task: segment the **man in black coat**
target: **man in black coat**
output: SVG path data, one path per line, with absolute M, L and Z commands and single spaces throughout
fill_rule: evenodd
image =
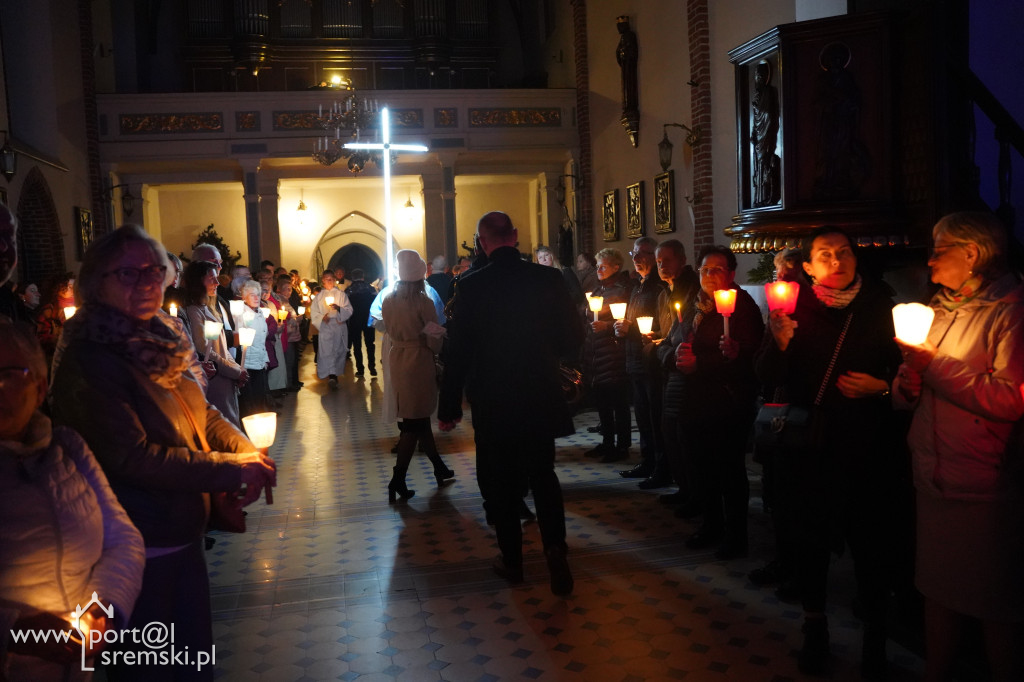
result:
M 349 349 L 353 353 L 356 364 L 356 377 L 364 377 L 363 346 L 364 341 L 366 348 L 366 359 L 371 376 L 376 377 L 377 373 L 375 365 L 375 330 L 373 326 L 368 326 L 371 306 L 378 293 L 372 286 L 365 281 L 365 275 L 363 269 L 355 268 L 352 272 L 353 278 L 352 283 L 346 292 L 353 307 L 353 315 L 348 319 Z
M 564 507 L 560 485 L 554 470 L 555 437 L 564 433 L 570 416 L 559 382 L 559 358 L 578 349 L 583 338 L 569 294 L 558 270 L 523 261 L 516 249 L 518 234 L 507 214 L 492 211 L 480 219 L 477 230 L 478 246 L 488 258 L 488 265 L 461 278 L 450 310 L 444 378 L 437 415 L 442 430 L 451 430 L 462 415 L 463 388 L 472 407 L 477 457 L 477 476 L 488 517 L 493 522 L 501 554 L 493 567 L 497 574 L 513 583 L 522 581 L 522 533 L 519 516 L 523 489 L 532 489 L 553 593 L 560 596 L 571 594 L 574 582 L 566 558 Z

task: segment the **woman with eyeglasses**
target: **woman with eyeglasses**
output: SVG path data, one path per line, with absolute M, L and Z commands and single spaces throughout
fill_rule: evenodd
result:
M 126 225 L 96 240 L 86 253 L 78 278 L 79 311 L 64 327 L 61 353 L 54 361 L 51 397 L 54 422 L 75 429 L 92 449 L 118 499 L 145 540 L 146 562 L 142 588 L 128 627 L 142 627 L 152 621 L 175 626 L 175 647 L 211 652 L 212 638 L 209 586 L 203 544 L 209 510 L 208 492 L 220 491 L 237 494 L 242 505 L 256 501 L 264 487 L 275 482 L 275 466 L 207 400 L 189 369 L 196 354 L 189 338 L 171 327 L 171 318 L 160 312 L 168 265 L 164 248 L 137 226 Z M 107 671 L 111 679 L 165 678 L 173 666 L 148 668 L 128 667 Z M 212 680 L 213 666 L 196 676 Z
M 754 363 L 759 381 L 782 389 L 783 401 L 812 414 L 803 438 L 778 457 L 775 515 L 792 534 L 793 563 L 804 612 L 804 642 L 798 657 L 799 670 L 812 676 L 827 673 L 831 652 L 826 611 L 828 570 L 834 553 L 841 553 L 848 543 L 855 566 L 864 630 L 861 662 L 863 675 L 876 678 L 885 674 L 886 612 L 896 550 L 894 536 L 899 516 L 894 504 L 902 492 L 899 442 L 888 388 L 900 362 L 891 312 L 893 300 L 886 284 L 860 276 L 852 239 L 840 228 L 826 226 L 813 231 L 803 242 L 800 287 L 796 309 L 790 316 L 777 309 L 769 315 L 768 329 Z
M 966 621 L 980 620 L 993 680 L 1024 680 L 1024 420 L 1024 287 L 1018 274 L 1009 271 L 1006 260 L 1007 230 L 993 214 L 964 212 L 944 216 L 933 228 L 933 244 L 928 261 L 932 281 L 942 287 L 929 303 L 935 314 L 926 342 L 919 347 L 899 343 L 905 357 L 893 386 L 896 404 L 915 410 L 908 438 L 912 457 L 917 511 L 916 585 L 925 598 L 926 680 L 943 680 L 949 677 Z
M 753 358 L 762 340 L 764 329 L 760 310 L 750 295 L 735 283 L 737 259 L 730 249 L 718 245 L 705 247 L 698 256 L 701 288 L 694 304 L 688 307 L 664 348 L 676 368 L 683 373 L 681 423 L 686 456 L 692 458 L 692 469 L 696 479 L 690 487 L 697 493 L 703 516 L 701 527 L 685 542 L 692 549 L 716 548 L 716 558 L 728 560 L 747 556 L 747 514 L 749 490 L 744 459 L 749 432 L 756 412 L 757 380 L 753 370 Z M 729 319 L 729 334 L 725 334 L 725 319 L 716 309 L 715 291 L 736 289 L 735 308 Z

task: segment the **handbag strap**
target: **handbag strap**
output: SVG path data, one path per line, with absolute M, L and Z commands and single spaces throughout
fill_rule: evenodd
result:
M 176 390 L 170 390 L 172 396 L 176 399 L 183 411 L 187 419 L 198 437 L 200 444 L 204 451 L 208 452 L 212 451 L 203 432 L 199 427 L 195 418 L 191 410 L 185 401 Z
M 820 406 L 826 390 L 829 379 L 834 369 L 837 359 L 839 353 L 851 321 L 853 313 L 851 311 L 847 316 L 843 327 L 837 340 L 836 346 L 814 403 L 815 406 Z

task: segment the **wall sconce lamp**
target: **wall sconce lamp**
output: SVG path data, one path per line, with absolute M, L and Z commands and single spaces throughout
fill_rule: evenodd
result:
M 676 123 L 663 124 L 663 139 L 658 143 L 659 153 L 659 160 L 663 171 L 667 171 L 671 165 L 671 161 L 673 146 L 666 134 L 669 126 L 683 128 L 687 133 L 685 142 L 692 147 L 699 143 L 701 134 L 700 126 L 696 126 L 692 129 L 684 124 Z
M 304 190 L 300 189 L 300 200 L 296 209 L 296 217 L 297 221 L 300 226 L 304 226 L 304 222 L 307 210 L 307 207 L 304 202 Z
M 136 198 L 130 191 L 130 187 L 128 183 L 122 183 L 110 187 L 104 194 L 104 198 L 108 201 L 113 201 L 113 191 L 118 188 L 125 188 L 121 194 L 121 206 L 125 217 L 131 216 L 134 210 Z
M 564 207 L 566 198 L 566 185 L 565 178 L 571 178 L 571 184 L 574 194 L 577 190 L 576 185 L 577 176 L 570 174 L 564 174 L 558 177 L 558 184 L 554 189 L 556 201 Z
M 10 144 L 8 131 L 4 130 L 0 130 L 5 135 L 4 143 L 0 150 L 0 171 L 9 183 L 16 173 L 17 161 L 17 157 L 15 149 Z

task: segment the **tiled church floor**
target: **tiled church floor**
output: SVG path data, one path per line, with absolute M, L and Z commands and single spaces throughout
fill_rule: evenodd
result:
M 799 607 L 778 601 L 769 589 L 754 588 L 745 574 L 770 556 L 768 527 L 752 469 L 751 558 L 721 563 L 708 551 L 688 551 L 681 541 L 695 528 L 656 502 L 657 491 L 642 491 L 616 473 L 624 463 L 600 464 L 582 456 L 596 441 L 585 429 L 596 422 L 593 412 L 576 417 L 577 436 L 558 440 L 557 471 L 565 493 L 570 560 L 576 580 L 575 594 L 565 600 L 551 595 L 536 525 L 525 525 L 526 583 L 512 589 L 489 570 L 498 549 L 483 514 L 475 480 L 472 432 L 467 420 L 451 434 L 437 434 L 438 446 L 458 478 L 439 490 L 425 455 L 414 458 L 408 484 L 418 492 L 409 502 L 388 506 L 386 484 L 390 477 L 397 427 L 380 421 L 381 383 L 376 379 L 354 380 L 351 365 L 335 392 L 314 378 L 311 348 L 303 356 L 304 390 L 285 399 L 273 454 L 279 465 L 279 479 L 273 507 L 258 503 L 249 508 L 249 531 L 242 535 L 218 534 L 209 556 L 219 680 L 317 680 L 494 682 L 508 680 L 642 681 L 647 680 L 800 680 L 794 656 L 801 640 Z M 858 679 L 860 625 L 849 609 L 853 576 L 846 560 L 833 570 L 834 599 L 830 613 L 836 680 Z M 915 680 L 923 666 L 919 658 L 891 642 L 892 680 Z

